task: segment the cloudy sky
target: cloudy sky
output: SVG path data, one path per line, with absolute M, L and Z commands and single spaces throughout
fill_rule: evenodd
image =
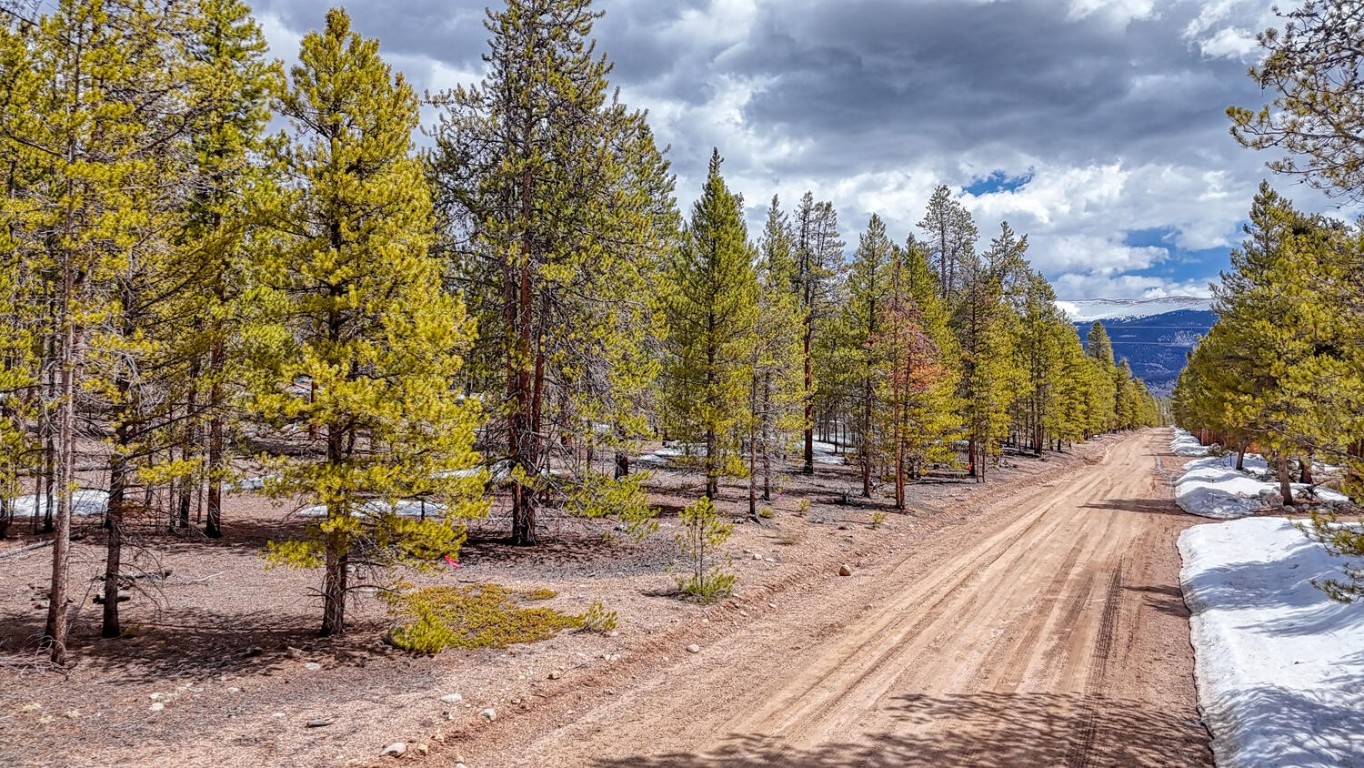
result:
M 711 147 L 719 147 L 730 187 L 744 194 L 754 229 L 773 193 L 793 204 L 806 189 L 834 203 L 850 249 L 872 212 L 881 214 L 897 241 L 913 230 L 934 187 L 946 183 L 974 214 L 985 246 L 1003 219 L 1029 236 L 1031 261 L 1049 276 L 1062 299 L 1203 295 L 1225 262 L 1269 157 L 1238 146 L 1228 134 L 1227 105 L 1260 106 L 1266 97 L 1245 73 L 1260 55 L 1254 33 L 1279 22 L 1262 0 L 598 0 L 597 45 L 616 65 L 612 80 L 630 106 L 648 109 L 658 141 L 669 145 L 684 211 L 700 189 Z M 460 0 L 354 0 L 347 4 L 357 32 L 380 39 L 385 57 L 421 89 L 436 90 L 479 79 L 486 43 L 483 3 Z M 256 10 L 276 55 L 292 61 L 302 32 L 321 26 L 328 0 L 257 0 Z M 1274 184 L 1306 209 L 1341 213 L 1332 202 L 1289 179 L 1277 178 Z

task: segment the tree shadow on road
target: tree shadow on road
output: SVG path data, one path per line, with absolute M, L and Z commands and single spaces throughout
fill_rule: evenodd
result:
M 1145 601 L 1147 605 L 1157 611 L 1186 620 L 1190 615 L 1190 611 L 1185 602 L 1182 590 L 1177 585 L 1160 585 L 1138 586 L 1123 586 L 1128 591 L 1145 593 L 1147 596 Z
M 752 735 L 731 735 L 713 749 L 701 754 L 642 755 L 598 761 L 600 768 L 718 768 L 725 765 L 764 768 L 939 768 L 950 766 L 981 768 L 1022 768 L 1038 766 L 1212 766 L 1208 733 L 1192 713 L 1159 712 L 1144 702 L 1087 696 L 1027 693 L 982 693 L 939 696 L 907 695 L 893 700 L 888 712 L 897 723 L 889 734 L 872 737 L 860 743 L 833 743 L 806 750 L 784 747 L 779 741 Z
M 1113 499 L 1102 502 L 1083 505 L 1084 509 L 1108 510 L 1130 512 L 1145 514 L 1184 517 L 1189 517 L 1172 500 L 1154 499 Z

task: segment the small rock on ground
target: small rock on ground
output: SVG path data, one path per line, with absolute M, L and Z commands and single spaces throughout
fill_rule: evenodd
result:
M 839 569 L 839 575 L 844 577 L 851 576 L 853 572 L 850 566 L 843 564 Z
M 492 708 L 488 708 L 483 710 L 480 714 L 483 718 L 491 722 L 495 720 L 497 716 L 495 709 Z
M 699 653 L 701 649 L 699 645 L 695 644 L 688 645 L 686 650 L 690 653 Z
M 450 704 L 457 704 L 462 702 L 462 695 L 458 693 L 452 693 L 440 697 L 440 701 Z
M 406 743 L 402 742 L 394 742 L 385 747 L 381 752 L 381 756 L 387 756 L 400 757 L 406 753 L 408 747 Z

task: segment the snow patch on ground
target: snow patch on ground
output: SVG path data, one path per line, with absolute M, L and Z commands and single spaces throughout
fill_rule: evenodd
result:
M 813 441 L 813 461 L 820 464 L 841 465 L 846 463 L 844 456 L 838 453 L 835 444 L 822 441 Z
M 278 475 L 271 475 L 261 476 L 249 476 L 240 478 L 236 480 L 224 483 L 224 489 L 230 492 L 258 491 L 264 488 L 267 481 L 277 479 Z
M 392 504 L 388 502 L 377 500 L 366 502 L 358 507 L 358 512 L 362 514 L 378 515 L 392 513 L 400 516 L 413 517 L 436 517 L 443 513 L 445 506 L 437 502 L 405 499 Z M 315 518 L 327 516 L 327 507 L 323 505 L 313 505 L 298 510 L 295 514 L 301 517 Z
M 687 444 L 675 441 L 666 443 L 657 450 L 637 457 L 636 463 L 647 466 L 664 467 L 674 464 L 679 457 L 703 458 L 706 454 L 705 444 Z M 813 459 L 815 463 L 838 465 L 846 464 L 844 455 L 837 453 L 834 443 L 821 441 L 813 441 Z
M 1260 454 L 1246 454 L 1243 464 L 1246 471 L 1237 471 L 1235 454 L 1196 459 L 1187 463 L 1183 474 L 1176 482 L 1176 502 L 1180 508 L 1189 513 L 1201 516 L 1222 519 L 1245 517 L 1278 504 L 1280 500 L 1278 484 L 1270 472 L 1266 461 Z M 1313 490 L 1307 484 L 1293 483 L 1294 496 L 1302 497 L 1313 491 L 1319 502 L 1331 504 L 1348 502 L 1347 497 L 1330 489 L 1318 487 Z
M 641 455 L 636 459 L 636 463 L 657 467 L 665 467 L 671 464 L 679 457 L 686 455 L 693 457 L 704 457 L 706 453 L 705 444 L 693 444 L 689 446 L 680 442 L 669 442 L 663 444 L 660 448 L 652 452 Z
M 1200 705 L 1212 734 L 1218 768 L 1286 766 L 1307 767 L 1364 766 L 1364 638 L 1364 602 L 1337 604 L 1310 583 L 1314 580 L 1344 577 L 1341 558 L 1333 558 L 1321 544 L 1314 542 L 1285 518 L 1257 518 L 1190 527 L 1177 542 L 1183 561 L 1181 584 L 1190 611 Z
M 1183 429 L 1176 428 L 1171 443 L 1171 449 L 1175 455 L 1185 457 L 1201 457 L 1208 455 L 1208 448 L 1202 445 L 1198 438 Z
M 82 489 L 72 493 L 72 515 L 79 517 L 89 517 L 100 516 L 106 513 L 108 508 L 108 492 L 101 490 Z M 26 518 L 45 516 L 47 502 L 45 496 L 33 495 L 16 496 L 11 502 L 14 518 Z

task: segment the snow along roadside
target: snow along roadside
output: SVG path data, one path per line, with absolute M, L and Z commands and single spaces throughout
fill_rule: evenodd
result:
M 1342 604 L 1333 602 L 1310 582 L 1342 577 L 1341 561 L 1285 518 L 1251 518 L 1229 522 L 1194 526 L 1179 536 L 1178 547 L 1183 560 L 1180 583 L 1190 612 L 1200 710 L 1212 734 L 1215 759 L 1220 768 L 1285 766 L 1306 767 L 1364 766 L 1364 640 L 1364 602 Z
M 1281 503 L 1279 487 L 1262 455 L 1249 453 L 1244 456 L 1245 471 L 1236 470 L 1236 455 L 1208 456 L 1208 451 L 1190 433 L 1176 428 L 1170 449 L 1179 456 L 1203 456 L 1185 464 L 1183 473 L 1175 485 L 1176 504 L 1190 514 L 1219 519 L 1244 517 Z M 1313 493 L 1319 502 L 1329 504 L 1346 503 L 1348 498 L 1336 491 L 1322 487 L 1310 488 L 1306 484 L 1292 483 L 1295 497 Z

